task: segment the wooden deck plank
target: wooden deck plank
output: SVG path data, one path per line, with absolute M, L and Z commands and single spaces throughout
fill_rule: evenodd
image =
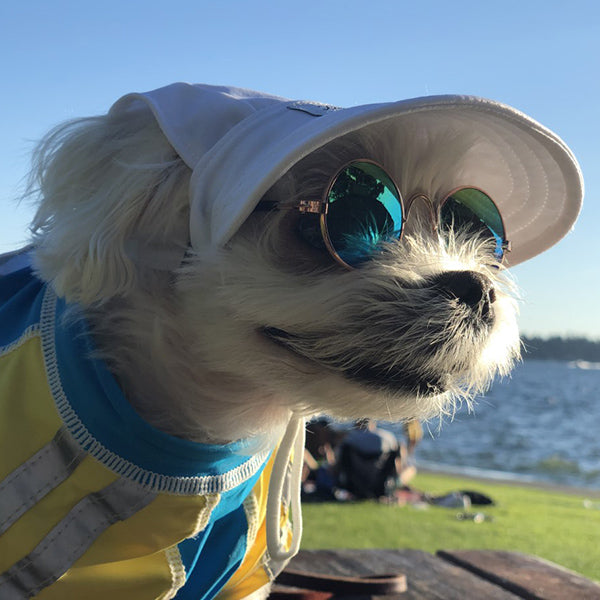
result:
M 290 568 L 334 575 L 371 575 L 387 573 L 404 573 L 407 578 L 408 590 L 401 594 L 380 597 L 387 600 L 516 600 L 518 596 L 464 569 L 428 553 L 416 550 L 350 550 L 303 550 L 290 562 Z
M 600 600 L 600 585 L 580 575 L 555 564 L 537 557 L 514 552 L 483 550 L 462 550 L 458 551 L 439 551 L 436 555 L 506 589 L 528 600 Z

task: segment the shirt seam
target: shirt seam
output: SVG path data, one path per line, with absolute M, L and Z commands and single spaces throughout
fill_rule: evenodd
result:
M 227 492 L 247 481 L 257 473 L 266 461 L 270 452 L 266 451 L 256 454 L 240 465 L 224 473 L 216 475 L 182 476 L 165 475 L 143 468 L 111 451 L 95 438 L 83 423 L 71 405 L 62 386 L 58 366 L 54 336 L 55 318 L 57 299 L 51 288 L 47 285 L 42 302 L 40 326 L 43 354 L 48 384 L 60 417 L 75 440 L 87 453 L 113 472 L 150 490 L 178 495 L 203 495 Z

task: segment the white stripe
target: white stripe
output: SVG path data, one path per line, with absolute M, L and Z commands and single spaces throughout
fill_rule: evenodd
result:
M 100 535 L 114 523 L 128 518 L 150 503 L 157 495 L 125 479 L 119 479 L 99 492 L 90 494 L 77 503 L 63 520 L 53 528 L 50 532 L 31 553 L 19 561 L 0 576 L 0 598 L 7 600 L 30 598 L 59 579 L 87 550 Z
M 246 518 L 247 524 L 246 546 L 248 550 L 253 546 L 259 527 L 259 506 L 256 494 L 252 491 L 244 501 L 243 506 Z
M 84 453 L 70 436 L 65 427 L 61 427 L 53 439 L 35 454 L 6 477 L 0 484 L 0 534 L 2 534 L 28 510 L 69 476 L 83 459 Z
M 164 598 L 164 600 L 168 600 L 174 598 L 179 590 L 186 582 L 186 574 L 184 565 L 179 551 L 177 546 L 173 546 L 165 551 L 165 555 L 172 575 L 172 587 Z
M 112 471 L 154 491 L 182 495 L 200 495 L 222 493 L 231 490 L 254 476 L 263 465 L 270 454 L 268 450 L 253 456 L 237 467 L 223 474 L 211 476 L 169 476 L 144 469 L 110 451 L 103 445 L 88 431 L 71 406 L 61 384 L 57 361 L 54 336 L 56 301 L 56 296 L 48 285 L 42 302 L 41 323 L 42 347 L 49 385 L 58 411 L 72 436 L 87 452 Z

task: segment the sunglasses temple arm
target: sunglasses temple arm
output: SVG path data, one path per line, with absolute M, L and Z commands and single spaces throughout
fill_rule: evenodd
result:
M 254 209 L 254 212 L 266 212 L 275 210 L 279 210 L 283 208 L 295 208 L 301 213 L 321 214 L 323 211 L 323 203 L 320 201 L 311 201 L 301 200 L 297 206 L 290 206 L 280 207 L 278 203 L 274 201 L 263 200 L 258 203 Z
M 274 210 L 278 210 L 278 203 L 274 201 L 261 200 L 255 207 L 253 212 L 269 212 Z

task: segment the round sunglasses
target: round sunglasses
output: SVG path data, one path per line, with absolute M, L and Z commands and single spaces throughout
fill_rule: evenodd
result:
M 303 215 L 298 224 L 298 231 L 301 237 L 314 248 L 326 248 L 337 262 L 351 269 L 370 259 L 382 250 L 384 244 L 400 240 L 402 235 L 407 214 L 398 186 L 380 165 L 368 159 L 359 159 L 344 165 L 331 179 L 320 200 L 301 200 L 295 208 Z M 504 225 L 500 212 L 491 198 L 485 192 L 473 187 L 461 187 L 446 195 L 439 205 L 437 226 L 442 232 L 461 231 L 489 240 L 496 260 L 500 263 L 511 246 L 506 239 Z M 258 209 L 267 208 L 260 203 Z

